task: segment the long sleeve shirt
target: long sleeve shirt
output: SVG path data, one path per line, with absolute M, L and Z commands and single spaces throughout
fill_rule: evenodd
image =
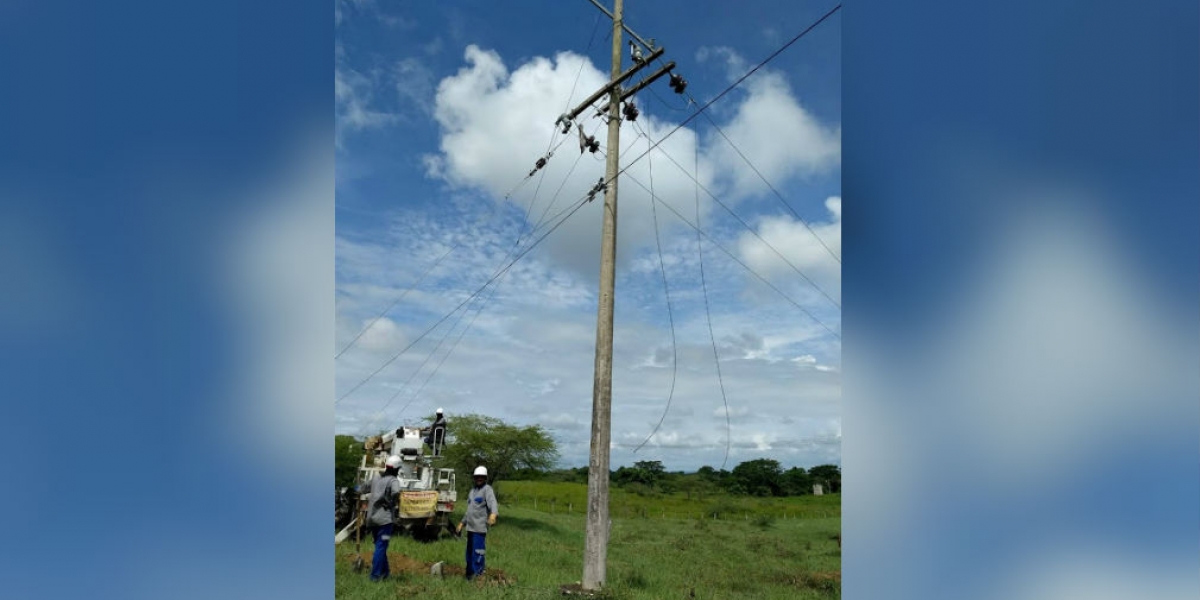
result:
M 389 475 L 382 475 L 374 478 L 370 483 L 370 492 L 368 506 L 368 520 L 371 525 L 385 525 L 393 523 L 395 510 L 397 506 L 398 495 L 401 491 L 401 484 L 395 476 Z
M 487 533 L 488 529 L 487 521 L 489 514 L 497 514 L 497 501 L 493 490 L 490 485 L 486 484 L 478 488 L 472 487 L 469 491 L 467 497 L 467 507 L 462 521 L 467 531 L 478 533 Z

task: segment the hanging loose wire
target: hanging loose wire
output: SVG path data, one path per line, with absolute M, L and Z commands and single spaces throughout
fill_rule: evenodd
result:
M 700 272 L 707 324 L 710 335 L 720 390 L 724 406 L 727 427 L 726 444 L 721 470 L 724 470 L 727 464 L 731 442 L 731 422 L 729 406 L 720 367 L 720 360 L 713 330 L 704 268 L 703 253 L 700 224 L 701 214 L 699 198 L 699 184 L 697 176 L 694 190 L 697 227 L 697 246 L 700 268 Z M 694 170 L 698 173 L 698 142 L 694 147 Z M 652 202 L 657 202 L 652 196 Z
M 656 198 L 662 206 L 671 212 L 682 222 L 696 231 L 718 249 L 786 301 L 794 306 L 805 314 L 815 323 L 820 326 L 837 339 L 841 339 L 840 334 L 816 317 L 805 307 L 785 293 L 763 276 L 750 267 L 733 253 L 722 245 L 714 238 L 676 210 L 669 203 Z M 624 177 L 648 192 L 650 191 L 639 179 L 627 173 Z
M 836 300 L 783 254 L 780 250 L 766 240 L 751 226 L 730 207 L 700 182 L 696 176 L 690 173 L 664 149 L 658 148 L 661 154 L 674 164 L 683 174 L 693 180 L 696 186 L 702 190 L 757 239 L 770 249 L 773 253 L 827 300 L 836 307 L 840 309 L 840 303 Z
M 651 200 L 652 214 L 657 248 L 670 326 L 672 346 L 672 373 L 670 389 L 665 408 L 658 422 L 646 439 L 634 449 L 634 453 L 638 452 L 659 430 L 669 411 L 676 385 L 678 360 L 676 335 L 668 283 L 662 249 L 654 197 L 654 185 L 651 154 L 647 156 L 649 178 L 652 201 Z M 649 137 L 646 136 L 649 144 Z

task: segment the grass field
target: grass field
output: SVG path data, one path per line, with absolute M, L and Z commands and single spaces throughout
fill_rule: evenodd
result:
M 614 513 L 608 556 L 607 586 L 602 597 L 618 599 L 681 598 L 721 599 L 728 598 L 840 598 L 840 496 L 763 499 L 714 497 L 688 499 L 682 494 L 649 498 L 614 489 L 611 505 Z M 504 482 L 500 489 L 500 520 L 488 535 L 488 581 L 466 582 L 462 577 L 464 542 L 452 538 L 424 545 L 409 538 L 394 538 L 389 551 L 394 572 L 391 581 L 371 583 L 366 574 L 352 571 L 354 541 L 336 548 L 336 597 L 360 599 L 411 597 L 434 599 L 469 598 L 562 598 L 560 586 L 581 580 L 585 520 L 578 510 L 587 488 L 576 483 Z M 669 514 L 700 514 L 713 507 L 726 509 L 717 519 L 671 518 Z M 427 565 L 444 560 L 450 570 L 443 579 L 430 576 Z M 361 553 L 369 565 L 373 545 L 364 539 Z M 539 497 L 538 510 L 532 508 L 532 497 Z M 512 504 L 523 495 L 531 501 Z M 576 509 L 568 514 L 564 506 L 572 504 Z
M 821 518 L 840 517 L 840 495 L 767 498 L 714 494 L 689 496 L 683 493 L 641 495 L 613 486 L 610 490 L 610 510 L 614 518 L 631 517 L 698 519 L 702 516 L 712 518 L 715 512 L 718 519 L 745 518 L 763 514 L 781 518 Z M 553 513 L 581 511 L 586 502 L 586 486 L 582 484 L 532 481 L 508 481 L 497 486 L 498 501 L 503 505 L 525 507 Z

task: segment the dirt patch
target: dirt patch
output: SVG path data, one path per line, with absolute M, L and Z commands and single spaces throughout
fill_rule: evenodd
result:
M 561 595 L 582 597 L 601 598 L 606 597 L 605 590 L 593 591 L 585 591 L 583 588 L 581 583 L 578 582 L 574 583 L 562 585 L 560 587 Z
M 390 569 L 394 573 L 429 574 L 433 563 L 426 563 L 401 554 L 388 553 Z M 448 569 L 449 565 L 443 565 L 443 571 L 445 574 Z M 459 574 L 463 574 L 461 568 Z

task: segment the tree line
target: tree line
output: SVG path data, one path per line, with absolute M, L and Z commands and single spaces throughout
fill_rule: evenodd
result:
M 841 488 L 841 471 L 838 465 L 826 464 L 809 468 L 793 467 L 786 469 L 775 459 L 761 458 L 739 463 L 731 471 L 702 465 L 694 474 L 681 471 L 667 472 L 661 461 L 642 461 L 610 471 L 611 484 L 637 494 L 668 493 L 684 493 L 690 499 L 719 493 L 752 496 L 799 496 L 813 493 L 813 485 L 820 484 L 826 493 L 839 493 Z M 461 474 L 469 473 L 479 464 L 487 465 L 493 480 L 536 480 L 587 483 L 588 467 L 554 469 L 559 457 L 557 446 L 549 432 L 539 425 L 517 426 L 484 415 L 462 415 L 449 420 L 448 441 L 444 451 L 443 464 Z M 335 439 L 335 483 L 338 488 L 353 486 L 363 450 L 362 439 L 339 434 Z M 461 476 L 460 487 L 466 484 L 467 477 Z
M 703 466 L 695 472 L 667 471 L 661 461 L 639 461 L 630 466 L 622 466 L 610 472 L 610 483 L 628 491 L 644 495 L 654 493 L 683 493 L 690 498 L 722 493 L 736 495 L 767 497 L 797 496 L 813 494 L 813 485 L 819 484 L 825 493 L 839 493 L 841 488 L 841 468 L 831 464 L 820 465 L 807 469 L 800 467 L 785 469 L 774 459 L 761 458 L 740 463 L 731 470 L 719 470 L 710 466 Z M 513 479 L 587 483 L 588 467 L 540 471 L 521 470 L 515 471 Z

